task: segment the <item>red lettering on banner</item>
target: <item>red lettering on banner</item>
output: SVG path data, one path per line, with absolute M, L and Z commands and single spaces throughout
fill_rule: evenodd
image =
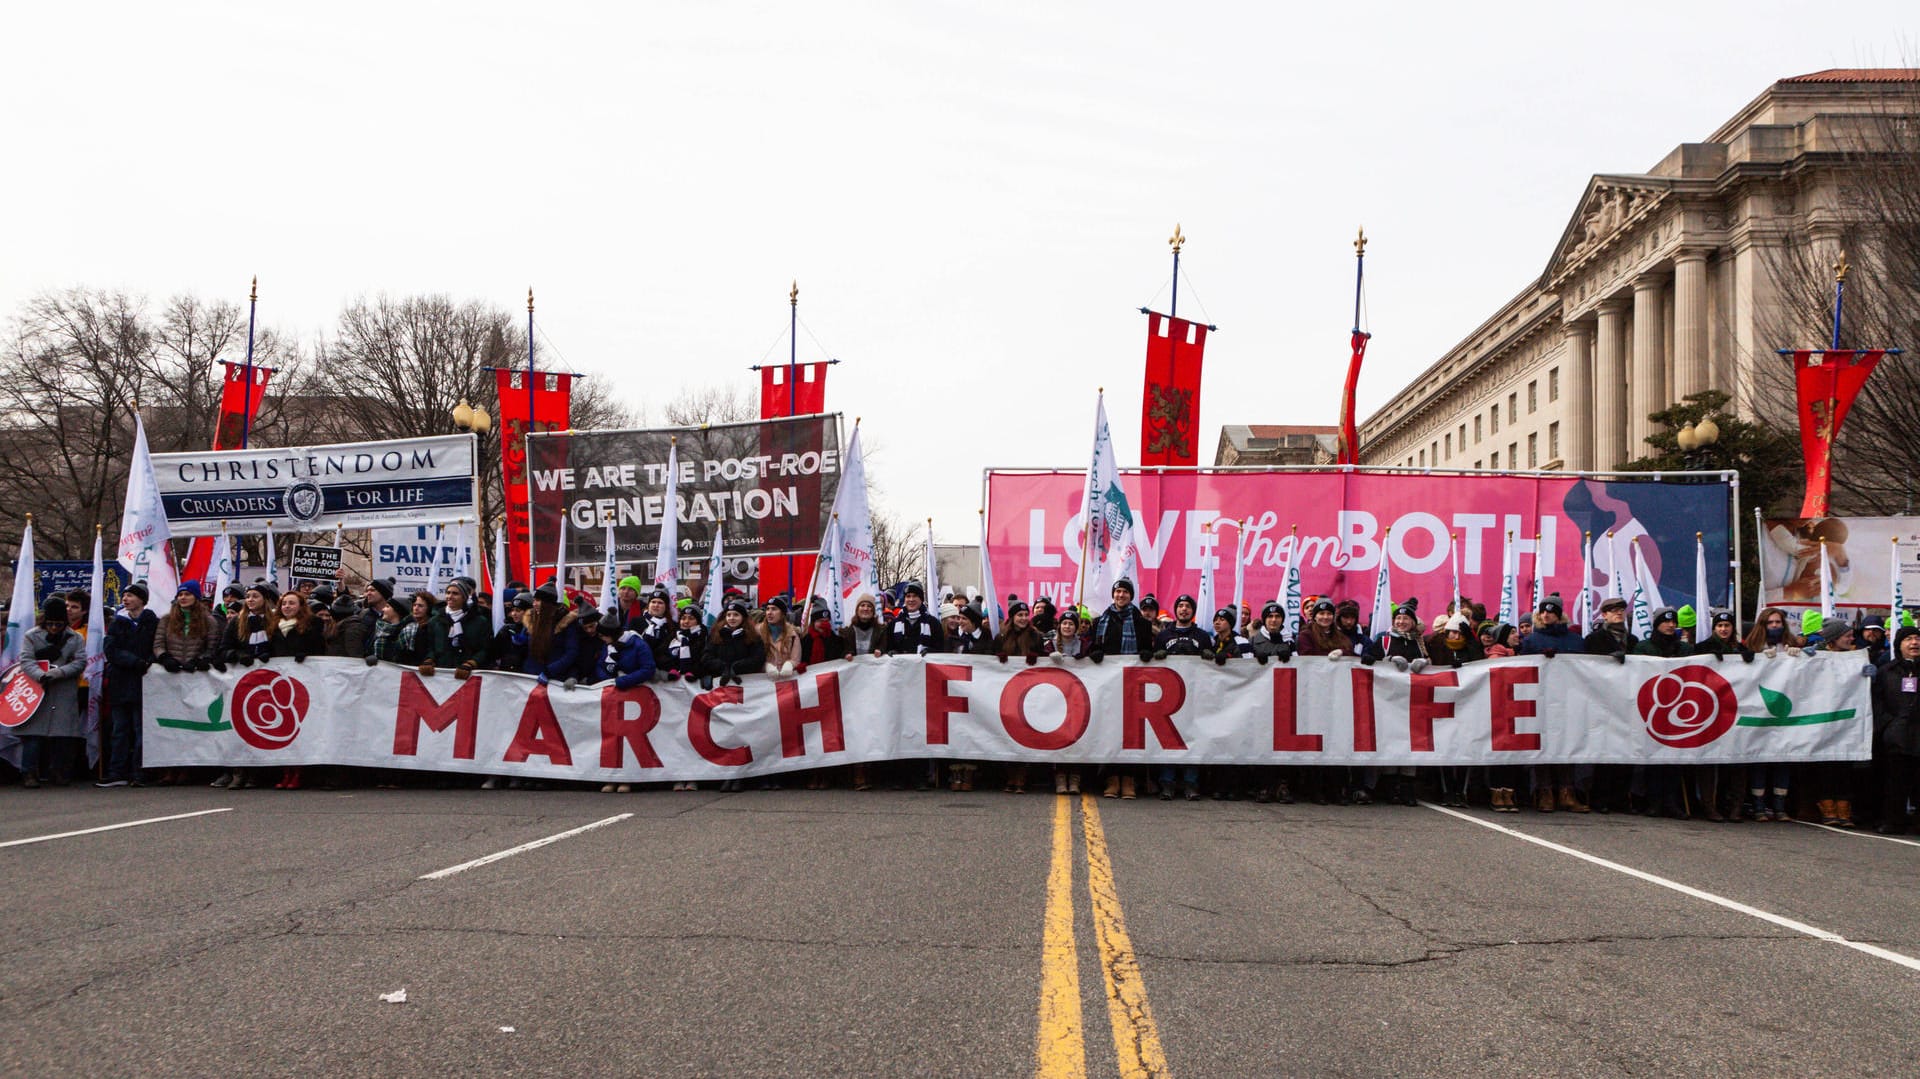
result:
M 972 670 L 969 666 L 928 662 L 925 666 L 926 686 L 925 690 L 926 740 L 929 745 L 944 745 L 948 743 L 948 715 L 958 713 L 965 713 L 968 709 L 967 698 L 947 693 L 948 683 L 971 681 Z
M 1363 667 L 1351 670 L 1353 726 L 1353 748 L 1356 753 L 1371 753 L 1376 751 L 1375 712 L 1373 692 L 1373 672 Z
M 1145 748 L 1145 727 L 1150 724 L 1161 748 L 1184 751 L 1188 747 L 1171 718 L 1186 702 L 1186 686 L 1176 671 L 1162 667 L 1123 667 L 1123 749 L 1140 750 Z M 1159 689 L 1159 697 L 1150 701 L 1145 697 L 1148 686 Z
M 714 741 L 711 731 L 711 714 L 714 708 L 727 704 L 740 704 L 743 700 L 743 691 L 741 686 L 722 686 L 695 696 L 690 707 L 687 728 L 689 742 L 699 755 L 713 764 L 724 766 L 741 766 L 752 762 L 752 751 L 746 746 L 722 747 Z
M 396 713 L 393 756 L 417 756 L 420 725 L 424 724 L 432 733 L 444 732 L 450 725 L 455 727 L 453 759 L 471 760 L 475 758 L 477 723 L 482 680 L 479 676 L 466 679 L 444 703 L 436 700 L 415 672 L 409 670 L 402 673 Z
M 1458 687 L 1458 677 L 1455 671 L 1411 674 L 1411 699 L 1409 707 L 1409 735 L 1412 751 L 1417 752 L 1434 752 L 1433 720 L 1454 718 L 1453 702 L 1437 700 L 1435 694 L 1437 687 Z
M 806 750 L 805 727 L 817 723 L 820 727 L 822 750 L 827 753 L 844 752 L 845 744 L 837 672 L 826 672 L 816 676 L 817 705 L 810 707 L 801 706 L 798 681 L 776 682 L 776 699 L 781 732 L 783 758 L 805 756 Z
M 570 751 L 553 709 L 547 685 L 536 685 L 529 696 L 513 740 L 502 759 L 509 763 L 524 763 L 531 755 L 546 756 L 552 764 L 569 767 L 573 763 Z
M 1297 668 L 1277 665 L 1273 672 L 1273 749 L 1277 752 L 1322 752 L 1323 740 L 1319 734 L 1300 734 L 1297 724 Z
M 1515 693 L 1516 686 L 1538 684 L 1538 668 L 1527 666 L 1495 666 L 1489 672 L 1492 697 L 1492 719 L 1491 748 L 1495 751 L 1533 751 L 1541 749 L 1541 735 L 1536 732 L 1517 732 L 1516 719 L 1536 717 L 1536 701 L 1516 698 Z
M 1057 669 L 1026 669 L 1015 675 L 1004 688 L 999 705 L 1001 721 L 1010 737 L 1024 748 L 1046 751 L 1063 749 L 1075 743 L 1087 730 L 1090 720 L 1091 704 L 1085 688 L 1071 673 Z M 1043 732 L 1033 727 L 1025 717 L 1025 697 L 1040 684 L 1051 685 L 1060 691 L 1066 706 L 1065 718 L 1055 730 Z
M 660 702 L 652 690 L 643 684 L 623 691 L 610 683 L 601 692 L 601 739 L 600 762 L 602 768 L 613 769 L 624 767 L 626 762 L 624 746 L 630 746 L 642 768 L 662 768 L 663 764 L 650 742 L 649 736 L 661 718 Z M 630 718 L 627 713 L 630 706 L 637 707 L 637 713 Z

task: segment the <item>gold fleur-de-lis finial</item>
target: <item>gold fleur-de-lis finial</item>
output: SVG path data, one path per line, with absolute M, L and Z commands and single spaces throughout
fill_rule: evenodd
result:
M 1174 231 L 1169 240 L 1169 244 L 1173 252 L 1176 254 L 1180 253 L 1185 241 L 1180 225 L 1177 222 Z
M 790 306 L 797 306 L 798 289 L 797 284 L 797 278 L 792 283 L 789 294 Z
M 1353 245 L 1355 249 L 1357 257 L 1363 257 L 1367 241 L 1363 227 L 1358 230 L 1357 237 Z
M 256 274 L 252 279 L 250 289 L 250 302 L 257 302 L 257 298 L 258 294 L 257 289 L 258 279 Z
M 1850 268 L 1845 254 L 1843 251 L 1833 266 L 1836 281 L 1841 282 L 1845 280 Z
M 534 295 L 532 287 L 529 287 L 527 297 L 527 309 L 530 314 L 534 312 Z

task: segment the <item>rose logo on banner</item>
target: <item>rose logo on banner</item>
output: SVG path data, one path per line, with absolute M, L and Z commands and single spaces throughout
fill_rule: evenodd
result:
M 284 674 L 269 670 L 254 670 L 243 676 L 234 687 L 231 721 L 235 733 L 252 748 L 269 751 L 285 748 L 295 740 L 308 709 L 310 695 L 302 683 Z
M 1642 685 L 1637 696 L 1639 712 L 1649 735 L 1663 745 L 1678 749 L 1695 749 L 1711 743 L 1731 729 L 1736 722 L 1737 700 L 1732 686 L 1726 679 L 1708 667 L 1688 664 L 1660 674 Z

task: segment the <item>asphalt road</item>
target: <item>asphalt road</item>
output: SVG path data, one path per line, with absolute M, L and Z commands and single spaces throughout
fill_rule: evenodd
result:
M 1920 987 L 1920 846 L 1794 824 L 1718 825 L 1625 817 L 1456 815 L 1430 808 L 1131 802 L 993 793 L 379 791 L 25 790 L 0 790 L 0 931 L 9 945 L 0 966 L 0 1074 L 525 1073 L 715 1075 L 1115 1075 L 1914 1075 Z M 434 880 L 426 875 L 623 814 L 630 816 Z M 210 809 L 226 811 L 20 844 L 12 841 Z M 1541 846 L 1477 820 L 1560 845 Z

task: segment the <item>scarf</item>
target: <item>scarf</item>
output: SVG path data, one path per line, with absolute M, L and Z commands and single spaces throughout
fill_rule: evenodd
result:
M 456 610 L 447 607 L 444 612 L 451 624 L 448 633 L 449 643 L 457 647 L 461 641 L 463 633 L 463 621 L 468 612 L 467 607 Z

